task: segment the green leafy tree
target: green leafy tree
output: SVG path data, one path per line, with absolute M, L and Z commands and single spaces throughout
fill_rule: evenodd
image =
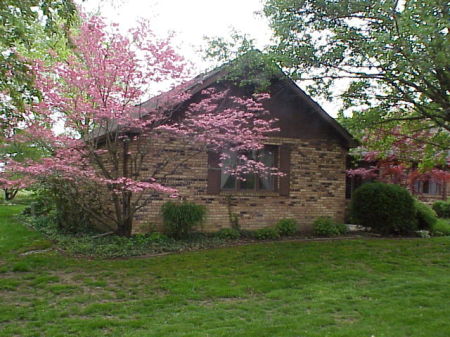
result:
M 272 54 L 260 51 L 256 48 L 254 39 L 247 35 L 232 29 L 227 37 L 215 36 L 217 37 L 204 37 L 208 47 L 203 51 L 205 60 L 213 60 L 219 67 L 226 68 L 226 72 L 223 76 L 223 81 L 230 81 L 242 87 L 250 87 L 257 91 L 263 92 L 267 90 L 271 83 L 272 78 L 280 74 L 280 69 L 274 60 Z
M 17 185 L 5 183 L 5 176 L 4 169 L 10 159 L 20 162 L 38 159 L 46 149 L 39 144 L 27 143 L 5 142 L 5 138 L 21 132 L 20 125 L 17 121 L 23 120 L 25 107 L 40 98 L 40 94 L 34 85 L 28 61 L 29 59 L 40 60 L 47 64 L 63 59 L 71 52 L 70 43 L 67 36 L 70 27 L 74 26 L 78 21 L 77 9 L 72 0 L 26 0 L 22 1 L 6 0 L 0 2 L 0 128 L 2 132 L 0 139 L 0 181 L 6 200 L 12 200 L 20 188 L 26 187 L 26 184 Z M 28 115 L 28 119 L 34 117 Z M 50 49 L 55 52 L 49 53 Z
M 13 200 L 19 190 L 28 186 L 28 180 L 21 177 L 11 177 L 11 174 L 5 172 L 5 169 L 8 164 L 9 160 L 22 163 L 28 160 L 38 160 L 43 157 L 46 153 L 45 147 L 41 146 L 38 144 L 30 142 L 2 142 L 0 137 L 0 187 L 4 193 L 4 199 L 7 201 Z M 23 178 L 19 183 L 7 183 L 12 178 L 18 179 L 19 178 Z
M 0 128 L 5 129 L 13 118 L 21 118 L 23 107 L 39 97 L 39 92 L 34 88 L 32 76 L 27 63 L 23 56 L 29 56 L 35 58 L 39 55 L 43 58 L 49 57 L 47 50 L 56 46 L 69 29 L 77 20 L 77 10 L 73 0 L 1 0 L 0 5 Z
M 450 25 L 449 2 L 445 0 L 379 0 L 266 0 L 264 12 L 269 19 L 274 32 L 276 43 L 272 50 L 279 64 L 298 80 L 314 80 L 308 89 L 312 94 L 330 97 L 333 86 L 345 87 L 340 94 L 344 104 L 340 116 L 341 120 L 353 133 L 364 141 L 363 135 L 369 133 L 372 142 L 365 142 L 366 146 L 381 153 L 388 151 L 392 145 L 402 141 L 412 149 L 420 147 L 421 163 L 444 162 L 450 142 L 450 44 L 449 31 Z M 352 118 L 345 117 L 344 112 L 352 112 Z

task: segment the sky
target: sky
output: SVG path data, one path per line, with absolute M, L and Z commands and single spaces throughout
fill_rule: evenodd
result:
M 262 48 L 269 43 L 271 35 L 267 19 L 255 13 L 263 9 L 262 0 L 229 0 L 225 1 L 213 0 L 88 0 L 83 2 L 83 7 L 90 12 L 97 12 L 111 22 L 117 22 L 125 29 L 132 28 L 140 17 L 150 20 L 153 29 L 159 34 L 164 35 L 173 30 L 177 46 L 182 50 L 185 57 L 193 62 L 199 72 L 204 70 L 211 64 L 204 61 L 200 49 L 206 47 L 204 36 L 215 37 L 229 35 L 233 27 L 238 31 L 247 34 L 255 39 L 258 48 Z
M 206 47 L 205 36 L 214 37 L 228 37 L 233 28 L 239 32 L 244 33 L 255 40 L 256 47 L 262 49 L 269 44 L 272 36 L 268 21 L 263 16 L 258 14 L 263 8 L 263 0 L 132 0 L 87 0 L 81 3 L 85 11 L 97 13 L 106 18 L 109 22 L 119 23 L 124 30 L 135 26 L 139 18 L 149 19 L 155 32 L 162 35 L 174 32 L 176 45 L 180 50 L 183 56 L 194 64 L 194 74 L 196 75 L 212 67 L 214 63 L 203 59 L 201 49 Z M 336 105 L 313 97 L 317 100 L 330 115 L 336 116 Z

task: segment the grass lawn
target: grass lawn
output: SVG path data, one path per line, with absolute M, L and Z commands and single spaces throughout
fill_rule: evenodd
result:
M 39 235 L 27 229 L 14 219 L 14 215 L 20 210 L 21 206 L 0 206 L 0 336 L 196 336 L 281 336 L 304 337 L 322 336 L 389 337 L 402 336 L 450 337 L 450 238 L 390 240 L 373 239 L 348 241 L 268 243 L 187 253 L 144 259 L 114 260 L 89 260 L 64 257 L 52 250 L 34 254 L 20 255 L 26 251 L 49 248 L 51 244 Z

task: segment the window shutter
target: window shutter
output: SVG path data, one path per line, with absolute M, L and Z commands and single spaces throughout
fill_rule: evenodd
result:
M 290 188 L 290 152 L 291 152 L 289 144 L 282 144 L 280 147 L 279 151 L 280 163 L 279 170 L 286 175 L 280 177 L 279 190 L 280 195 L 283 196 L 289 196 Z
M 221 169 L 219 165 L 220 161 L 220 157 L 219 153 L 209 151 L 208 154 L 208 166 L 207 189 L 207 194 L 219 194 L 220 190 L 221 176 Z

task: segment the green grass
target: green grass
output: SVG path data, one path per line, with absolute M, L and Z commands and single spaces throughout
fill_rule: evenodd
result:
M 20 207 L 0 206 L 0 336 L 193 336 L 197 337 L 216 336 L 284 336 L 407 337 L 447 337 L 450 330 L 450 238 L 392 240 L 354 240 L 348 241 L 268 243 L 200 251 L 152 258 L 121 260 L 79 259 L 62 256 L 54 250 L 22 256 L 23 252 L 52 246 L 49 242 L 21 225 L 14 218 Z

